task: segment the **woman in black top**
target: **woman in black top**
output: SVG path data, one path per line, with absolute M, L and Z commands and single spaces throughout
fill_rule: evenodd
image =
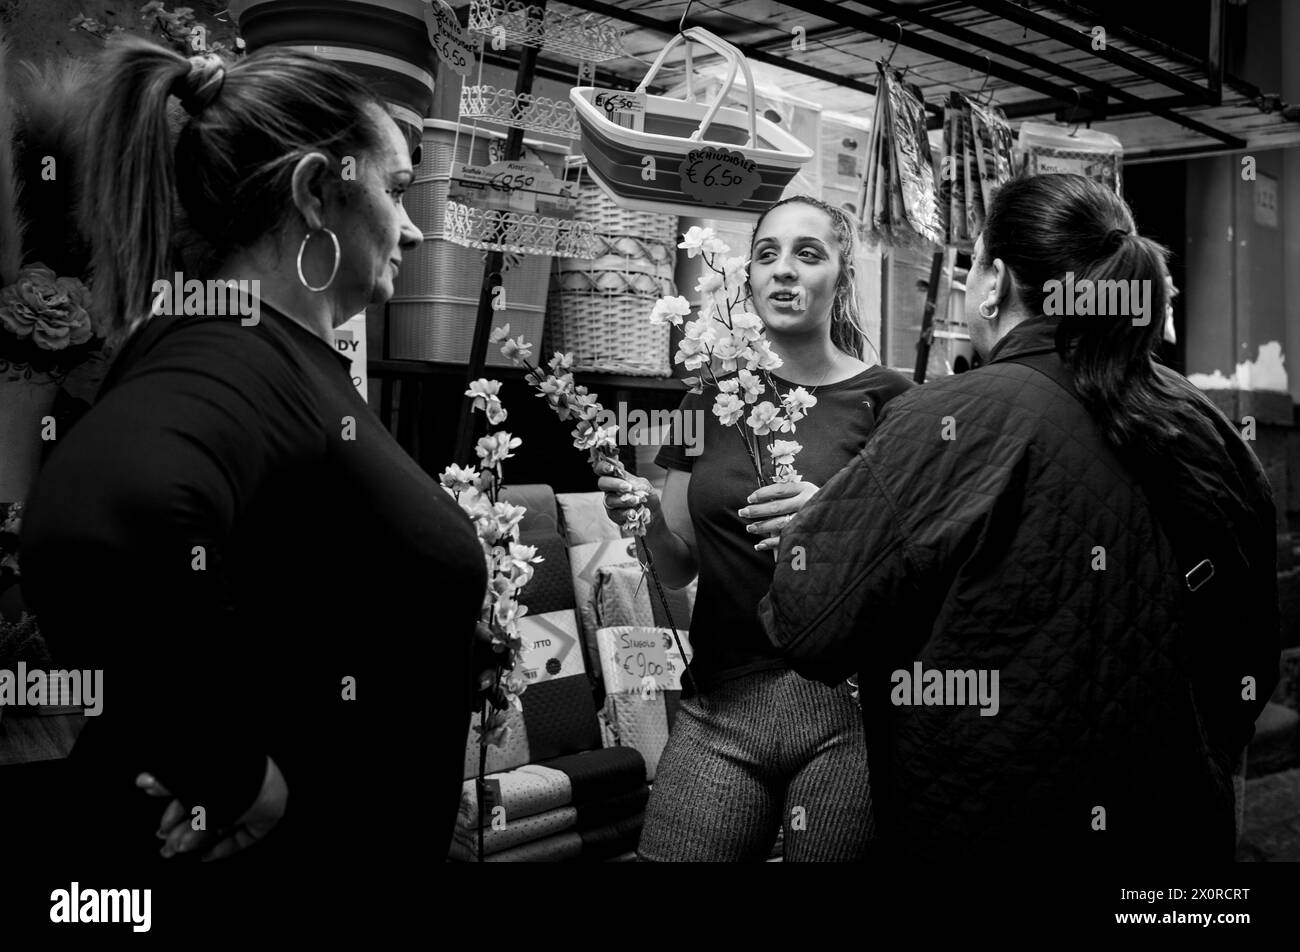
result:
M 711 412 L 714 394 L 687 395 L 680 409 L 703 418 L 703 452 L 694 458 L 677 446 L 664 446 L 656 462 L 669 469 L 662 502 L 652 490 L 648 501 L 654 516 L 646 539 L 666 584 L 681 588 L 698 575 L 699 586 L 689 633 L 694 656 L 689 670 L 701 694 L 683 700 L 659 766 L 638 854 L 653 861 L 737 861 L 765 859 L 783 822 L 787 860 L 855 860 L 863 857 L 871 835 L 861 717 L 847 684 L 829 688 L 794 675 L 765 636 L 755 611 L 774 574 L 772 550 L 794 514 L 862 448 L 884 403 L 911 385 L 901 374 L 864 364 L 852 266 L 856 229 L 844 212 L 813 199 L 799 196 L 774 205 L 756 222 L 749 275 L 752 306 L 763 320 L 768 340 L 784 362 L 767 384 L 782 395 L 802 385 L 817 401 L 793 436 L 803 447 L 795 462 L 803 482 L 759 487 L 743 442 Z M 607 474 L 599 480 L 615 522 L 634 501 L 631 484 Z M 637 480 L 635 489 L 650 490 L 647 481 Z
M 356 392 L 332 330 L 366 306 L 390 298 L 401 257 L 422 239 L 400 203 L 413 174 L 408 147 L 380 101 L 347 73 L 312 55 L 264 50 L 228 68 L 211 56 L 190 59 L 135 39 L 115 46 L 92 104 L 87 138 L 106 159 L 87 170 L 83 192 L 94 237 L 96 298 L 126 340 L 95 406 L 58 445 L 38 478 L 23 531 L 23 586 L 61 665 L 104 669 L 103 714 L 89 719 L 70 758 L 78 773 L 68 810 L 70 870 L 143 871 L 150 887 L 194 875 L 244 877 L 261 871 L 278 888 L 317 875 L 336 885 L 362 885 L 414 850 L 445 857 L 457 804 L 470 705 L 470 646 L 486 583 L 483 555 L 469 520 L 442 489 L 403 452 Z M 183 289 L 187 314 L 173 314 L 173 210 L 177 200 L 206 255 L 180 278 L 249 281 L 249 309 L 226 317 Z M 171 95 L 188 113 L 173 149 L 167 123 Z M 189 822 L 201 806 L 206 829 Z M 195 867 L 200 854 L 223 862 Z M 395 807 L 410 822 L 391 825 Z

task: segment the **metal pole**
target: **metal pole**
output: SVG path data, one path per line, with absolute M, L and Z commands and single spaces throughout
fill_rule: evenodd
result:
M 939 250 L 933 256 L 920 334 L 917 346 L 917 356 L 914 374 L 914 381 L 919 384 L 925 381 L 926 372 L 933 333 L 937 294 L 944 258 L 947 251 Z
M 492 322 L 494 289 L 502 282 L 503 252 L 490 250 L 487 255 L 466 376 L 466 389 L 473 380 L 483 376 L 487 348 Z M 467 398 L 462 400 L 453 459 L 461 466 L 473 462 L 474 425 L 471 402 Z M 515 89 L 516 96 L 531 92 L 538 53 L 538 46 L 525 46 L 520 58 Z M 523 130 L 511 127 L 505 141 L 504 161 L 517 161 L 522 154 Z M 537 0 L 532 5 L 543 13 L 547 0 Z

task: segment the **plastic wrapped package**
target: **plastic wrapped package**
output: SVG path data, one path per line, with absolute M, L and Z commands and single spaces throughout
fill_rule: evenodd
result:
M 1122 194 L 1122 170 L 1123 146 L 1119 139 L 1107 133 L 1059 124 L 1026 121 L 1020 127 L 1018 145 L 1023 157 L 1023 166 L 1026 174 L 1070 173 L 1079 174 L 1092 179 Z

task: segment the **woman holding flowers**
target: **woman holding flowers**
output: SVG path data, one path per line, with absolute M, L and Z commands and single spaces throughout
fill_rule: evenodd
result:
M 669 470 L 662 498 L 641 478 L 619 476 L 608 463 L 598 469 L 611 518 L 620 523 L 643 503 L 652 515 L 645 539 L 664 584 L 679 588 L 700 579 L 690 631 L 691 676 L 659 767 L 639 848 L 641 859 L 652 861 L 746 861 L 766 859 L 783 823 L 787 861 L 851 861 L 863 858 L 872 833 L 861 717 L 850 684 L 827 687 L 793 674 L 764 635 L 755 610 L 771 584 L 779 535 L 811 497 L 861 450 L 884 403 L 911 385 L 905 377 L 860 359 L 865 338 L 858 320 L 853 266 L 856 226 L 845 212 L 803 195 L 773 205 L 756 223 L 747 271 L 745 258 L 723 258 L 724 247 L 707 229 L 691 229 L 681 247 L 709 265 L 697 289 L 706 297 L 700 318 L 687 325 L 677 360 L 703 375 L 680 409 L 705 416 L 703 452 L 691 458 L 677 445 L 665 445 L 656 461 Z M 690 306 L 680 298 L 659 302 L 654 317 L 680 325 Z M 732 310 L 747 296 L 753 313 Z M 740 289 L 733 302 L 727 288 Z

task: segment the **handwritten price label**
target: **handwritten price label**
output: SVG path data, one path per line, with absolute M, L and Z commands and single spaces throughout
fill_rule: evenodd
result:
M 646 109 L 646 94 L 634 91 L 612 90 L 597 90 L 594 94 L 592 102 L 597 109 L 602 110 L 609 121 L 626 128 L 643 132 Z
M 683 192 L 689 197 L 706 205 L 738 206 L 751 196 L 760 185 L 762 180 L 755 163 L 736 150 L 707 147 L 689 152 L 680 169 Z
M 653 682 L 657 690 L 680 690 L 680 682 L 684 665 L 667 629 L 640 628 L 621 631 L 612 646 L 614 666 L 619 672 L 618 684 L 606 686 L 611 691 L 640 692 L 647 683 Z
M 475 58 L 475 45 L 467 33 L 460 25 L 453 11 L 444 0 L 434 0 L 425 6 L 425 18 L 430 40 L 439 58 L 461 77 L 469 76 Z

